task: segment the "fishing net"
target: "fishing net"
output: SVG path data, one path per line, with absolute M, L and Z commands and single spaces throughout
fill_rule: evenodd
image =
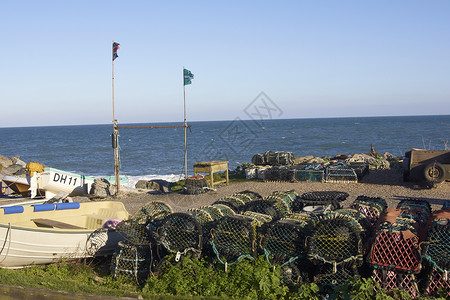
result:
M 153 201 L 146 204 L 139 209 L 130 219 L 140 224 L 148 224 L 146 223 L 156 220 L 154 219 L 162 218 L 168 215 L 173 211 L 171 207 L 167 204 L 163 202 Z
M 266 181 L 281 181 L 294 182 L 295 180 L 295 170 L 289 168 L 283 167 L 273 167 L 266 169 L 264 173 L 263 174 L 263 180 Z
M 329 213 L 330 214 L 337 214 L 349 217 L 352 222 L 354 226 L 359 228 L 361 233 L 361 237 L 363 244 L 369 239 L 371 232 L 371 225 L 367 217 L 364 215 L 358 210 L 350 208 L 342 208 Z
M 404 218 L 408 218 L 413 220 L 417 222 L 421 226 L 425 226 L 431 213 L 431 208 L 428 202 L 424 200 L 416 199 L 409 198 L 401 201 L 397 206 L 397 209 L 401 209 L 400 217 Z
M 302 194 L 301 197 L 304 206 L 328 206 L 332 209 L 337 209 L 341 207 L 339 202 L 345 201 L 349 195 L 349 194 L 345 192 L 333 191 L 316 191 L 314 192 L 310 192 Z
M 257 246 L 257 232 L 262 225 L 267 221 L 271 220 L 270 216 L 260 214 L 252 212 L 246 212 L 246 215 L 225 216 L 217 221 L 216 226 L 211 231 L 211 244 L 214 252 L 221 263 L 230 265 L 244 258 L 253 258 L 256 256 Z
M 389 291 L 389 290 L 398 289 L 407 292 L 410 296 L 414 298 L 418 296 L 418 287 L 416 279 L 414 274 L 407 274 L 400 272 L 389 270 L 383 269 L 379 269 L 375 268 L 373 272 L 372 279 L 379 283 L 382 288 Z
M 331 166 L 326 168 L 325 182 L 344 183 L 357 182 L 358 180 L 357 176 L 354 170 L 352 169 Z
M 447 271 L 447 273 L 441 271 L 437 268 L 433 268 L 427 280 L 426 289 L 425 291 L 427 295 L 436 297 L 439 289 L 443 289 L 443 290 L 447 291 L 447 298 L 450 298 L 450 277 Z
M 150 268 L 152 263 L 152 250 L 150 245 L 139 245 L 131 244 L 125 241 L 119 243 L 112 257 L 111 270 L 114 278 L 121 276 L 135 280 L 139 284 L 143 284 L 151 272 Z
M 320 265 L 315 267 L 314 276 L 314 281 L 320 288 L 322 292 L 327 293 L 333 292 L 337 286 L 344 284 L 352 277 L 358 275 L 357 266 L 352 262 L 350 262 L 339 266 L 332 264 L 327 264 Z
M 291 219 L 283 219 L 270 224 L 267 227 L 261 238 L 260 246 L 263 250 L 268 261 L 273 264 L 282 264 L 301 258 L 305 258 L 306 256 L 305 240 L 308 233 L 310 233 L 310 226 L 309 222 L 298 221 Z
M 295 174 L 294 176 L 296 181 L 316 182 L 323 182 L 324 180 L 324 171 L 322 170 L 315 170 L 303 169 L 301 170 L 295 170 Z
M 368 163 L 360 162 L 349 162 L 351 163 L 347 163 L 347 168 L 352 169 L 354 170 L 358 180 L 360 180 L 365 176 L 369 174 L 369 165 Z
M 188 213 L 172 213 L 164 218 L 161 223 L 155 234 L 155 239 L 159 249 L 162 245 L 167 252 L 177 253 L 177 255 L 185 254 L 189 251 L 192 251 L 195 255 L 200 256 L 202 249 L 202 244 L 203 232 L 201 224 L 199 221 L 202 218 L 198 218 Z
M 205 178 L 201 177 L 188 177 L 185 182 L 184 190 L 186 194 L 198 194 L 205 193 L 208 189 L 208 183 Z
M 296 285 L 300 285 L 306 282 L 308 277 L 307 273 L 301 271 L 295 262 L 288 262 L 280 266 L 280 273 L 283 283 L 289 287 L 292 287 Z
M 140 245 L 146 245 L 150 244 L 151 240 L 151 236 L 150 232 L 149 227 L 144 224 L 140 223 L 140 220 L 129 219 L 121 222 L 116 225 L 116 230 L 129 244 Z
M 358 210 L 367 217 L 370 222 L 371 226 L 374 226 L 380 216 L 388 207 L 386 202 L 383 198 L 375 197 L 371 197 L 360 195 L 355 200 L 350 207 Z
M 216 204 L 220 204 L 225 205 L 231 208 L 236 212 L 239 212 L 243 207 L 243 206 L 251 201 L 258 200 L 262 199 L 262 196 L 254 192 L 250 191 L 242 191 L 242 192 L 234 194 L 230 196 L 222 198 L 213 203 L 213 205 Z
M 336 214 L 329 214 L 324 216 L 323 216 L 313 229 L 311 236 L 307 238 L 307 249 L 309 259 L 314 263 L 323 263 L 340 264 L 355 260 L 360 265 L 362 262 L 362 246 L 360 234 L 361 232 L 360 226 L 356 226 L 355 221 L 351 218 L 347 216 Z
M 368 262 L 376 267 L 392 270 L 397 270 L 410 273 L 416 273 L 420 271 L 421 267 L 421 257 L 419 249 L 419 238 L 413 225 L 414 221 L 409 219 L 397 218 L 396 223 L 383 222 L 378 229 L 377 234 L 371 248 Z
M 423 257 L 432 264 L 433 267 L 438 269 L 441 272 L 450 272 L 450 220 L 446 219 L 442 220 L 435 220 L 430 228 L 428 236 L 427 242 L 423 243 L 424 244 L 423 251 Z

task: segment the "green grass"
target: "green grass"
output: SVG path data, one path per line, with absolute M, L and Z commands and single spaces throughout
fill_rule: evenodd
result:
M 43 266 L 32 266 L 28 268 L 15 270 L 0 269 L 0 283 L 9 285 L 40 288 L 72 292 L 114 296 L 126 296 L 131 297 L 140 294 L 146 299 L 316 299 L 321 299 L 325 296 L 315 283 L 307 283 L 289 288 L 281 283 L 280 268 L 271 266 L 262 255 L 254 260 L 244 260 L 239 263 L 229 266 L 226 272 L 222 264 L 212 264 L 207 258 L 198 260 L 187 256 L 175 265 L 173 256 L 169 256 L 159 273 L 149 277 L 145 283 L 139 286 L 129 279 L 123 278 L 114 279 L 109 273 L 109 260 L 91 260 L 87 262 L 64 262 Z M 361 278 L 357 276 L 350 279 L 347 283 L 337 287 L 327 295 L 329 299 L 386 299 L 390 300 L 405 299 L 411 299 L 406 292 L 395 290 L 389 292 L 381 288 L 379 284 L 369 278 Z M 421 297 L 417 299 L 446 299 L 444 298 Z M 441 291 L 441 295 L 445 295 L 446 291 Z

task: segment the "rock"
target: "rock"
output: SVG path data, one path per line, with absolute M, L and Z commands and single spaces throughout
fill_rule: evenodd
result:
M 11 165 L 13 164 L 12 160 L 0 154 L 0 164 L 1 168 L 0 169 L 5 169 Z
M 170 183 L 164 180 L 154 179 L 155 180 L 150 180 L 148 181 L 144 180 L 140 180 L 136 183 L 135 188 L 138 189 L 143 189 L 157 191 L 162 193 L 166 193 L 170 192 Z
M 6 168 L 6 171 L 10 172 L 12 174 L 17 176 L 25 174 L 25 168 L 22 166 L 18 164 L 12 164 Z
M 21 157 L 19 156 L 14 156 L 10 158 L 13 164 L 21 165 L 24 169 L 25 168 L 27 164 L 19 158 Z
M 93 183 L 91 187 L 90 194 L 92 194 L 98 197 L 107 197 L 112 195 L 111 190 L 112 189 L 114 189 L 111 185 L 109 181 L 103 178 L 96 178 Z

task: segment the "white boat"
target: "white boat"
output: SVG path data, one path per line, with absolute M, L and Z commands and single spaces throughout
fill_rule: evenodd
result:
M 63 259 L 75 259 L 99 255 L 111 254 L 115 249 L 122 236 L 112 228 L 99 229 L 107 221 L 111 219 L 128 219 L 129 215 L 122 202 L 113 201 L 99 201 L 101 202 L 42 204 L 27 206 L 0 207 L 0 268 L 19 268 L 34 264 L 46 264 L 59 261 Z
M 2 179 L 5 184 L 15 192 L 22 195 L 24 197 L 25 197 L 29 196 L 30 192 L 29 190 L 30 186 L 29 182 L 28 182 L 27 178 L 12 176 L 4 176 Z
M 43 172 L 35 172 L 33 176 L 27 178 L 30 182 L 31 198 L 34 198 L 39 195 L 39 190 L 45 190 L 45 199 L 50 199 L 60 192 L 67 192 L 71 196 L 89 194 L 91 186 L 96 178 L 77 174 L 53 168 L 45 168 Z

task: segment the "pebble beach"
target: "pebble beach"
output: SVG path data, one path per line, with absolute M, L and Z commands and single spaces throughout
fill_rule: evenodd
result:
M 174 211 L 179 212 L 185 211 L 190 208 L 196 208 L 202 206 L 211 204 L 219 199 L 242 191 L 249 190 L 258 193 L 264 197 L 275 191 L 286 191 L 293 190 L 300 195 L 307 192 L 318 191 L 339 191 L 346 192 L 350 195 L 342 204 L 343 207 L 347 207 L 355 200 L 357 196 L 363 195 L 371 197 L 380 197 L 386 200 L 389 208 L 395 208 L 399 201 L 405 198 L 418 198 L 426 200 L 429 202 L 433 210 L 440 209 L 445 201 L 450 199 L 450 182 L 444 182 L 433 188 L 427 188 L 418 184 L 409 182 L 403 182 L 402 173 L 402 169 L 393 169 L 389 170 L 373 170 L 358 183 L 342 183 L 300 182 L 279 182 L 249 181 L 230 183 L 228 186 L 224 184 L 216 185 L 215 190 L 203 194 L 195 195 L 189 195 L 175 192 L 171 193 L 162 194 L 151 192 L 132 193 L 123 195 L 117 199 L 123 202 L 129 213 L 133 214 L 142 206 L 151 201 L 162 201 L 170 205 Z

